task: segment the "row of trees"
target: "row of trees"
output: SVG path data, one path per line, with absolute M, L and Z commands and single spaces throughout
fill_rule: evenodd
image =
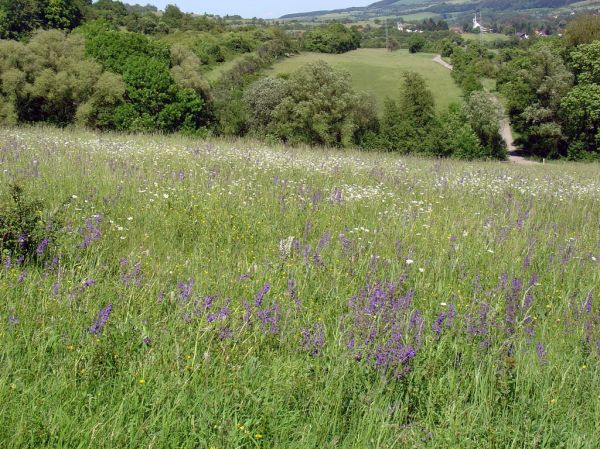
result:
M 447 113 L 437 116 L 433 96 L 422 77 L 415 73 L 406 73 L 399 89 L 399 99 L 387 99 L 383 118 L 378 119 L 374 98 L 353 91 L 348 74 L 335 71 L 322 61 L 305 66 L 286 80 L 278 78 L 263 78 L 250 85 L 244 95 L 250 134 L 267 135 L 276 140 L 296 144 L 301 143 L 334 146 L 361 146 L 365 148 L 404 153 L 467 159 L 505 159 L 506 147 L 500 135 L 500 111 L 491 98 L 480 92 L 470 96 L 464 106 L 453 105 Z
M 600 16 L 591 15 L 579 18 L 570 23 L 567 29 L 567 39 L 547 39 L 539 41 L 530 47 L 505 51 L 498 77 L 499 89 L 507 99 L 510 116 L 515 128 L 521 133 L 524 146 L 539 157 L 600 158 L 600 66 L 600 42 L 598 32 L 600 28 Z
M 360 47 L 361 39 L 361 34 L 355 29 L 351 29 L 339 23 L 333 23 L 326 27 L 315 28 L 307 33 L 304 38 L 304 48 L 310 51 L 325 53 L 342 53 L 354 50 Z
M 65 34 L 57 30 L 38 32 L 27 44 L 15 41 L 0 41 L 0 123 L 8 124 L 46 122 L 62 126 L 73 124 L 95 128 L 128 131 L 158 130 L 167 131 L 195 131 L 209 124 L 211 115 L 208 107 L 206 87 L 198 75 L 199 61 L 189 50 L 177 47 L 170 48 L 136 34 L 94 29 L 87 38 L 84 33 Z

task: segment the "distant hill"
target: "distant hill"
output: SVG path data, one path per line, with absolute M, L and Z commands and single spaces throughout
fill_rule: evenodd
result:
M 345 18 L 357 20 L 363 20 L 389 16 L 421 16 L 428 13 L 442 15 L 456 13 L 464 13 L 480 9 L 496 11 L 519 11 L 537 9 L 558 9 L 574 4 L 573 7 L 580 6 L 584 3 L 589 7 L 596 2 L 582 2 L 578 0 L 465 0 L 461 2 L 455 2 L 435 0 L 382 0 L 364 7 L 352 7 L 341 9 L 316 11 L 284 15 L 280 18 L 289 20 L 340 19 Z

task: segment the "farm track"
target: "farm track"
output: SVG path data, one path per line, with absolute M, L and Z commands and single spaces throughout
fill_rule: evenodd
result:
M 518 154 L 521 151 L 515 146 L 512 131 L 509 120 L 505 117 L 500 122 L 500 127 L 501 135 L 508 149 L 508 161 L 520 165 L 534 165 L 538 162 L 531 161 Z M 438 55 L 432 59 L 433 61 L 452 71 L 453 70 L 453 66 L 442 59 L 441 55 Z M 503 109 L 501 104 L 497 97 L 493 96 L 495 103 Z M 503 115 L 504 117 L 504 110 Z

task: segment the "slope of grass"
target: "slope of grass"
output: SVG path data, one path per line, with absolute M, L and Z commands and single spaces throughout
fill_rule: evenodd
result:
M 276 64 L 268 73 L 274 75 L 293 72 L 306 63 L 323 60 L 330 64 L 334 67 L 349 72 L 352 77 L 352 83 L 357 90 L 367 92 L 375 96 L 381 109 L 386 97 L 398 98 L 403 72 L 412 71 L 419 73 L 424 76 L 430 89 L 433 93 L 439 110 L 445 110 L 450 103 L 460 101 L 461 92 L 454 82 L 449 71 L 432 61 L 434 55 L 428 54 L 409 54 L 407 50 L 401 50 L 391 53 L 383 49 L 361 49 L 338 55 L 314 53 L 305 53 L 282 61 Z
M 5 448 L 357 448 L 598 448 L 600 354 L 598 212 L 600 208 L 600 172 L 597 165 L 562 164 L 525 167 L 499 163 L 471 163 L 400 157 L 390 154 L 266 147 L 253 141 L 201 141 L 175 136 L 126 136 L 45 129 L 0 129 L 0 194 L 2 211 L 11 204 L 7 185 L 18 181 L 28 198 L 42 201 L 31 212 L 55 239 L 33 247 L 31 260 L 0 252 L 0 447 Z

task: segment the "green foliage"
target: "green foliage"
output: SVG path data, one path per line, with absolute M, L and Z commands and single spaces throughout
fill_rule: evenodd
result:
M 567 24 L 566 35 L 567 39 L 570 45 L 575 46 L 583 44 L 588 44 L 600 40 L 600 15 L 592 14 L 587 14 L 570 21 L 568 25 Z
M 413 33 L 409 39 L 408 42 L 408 48 L 410 53 L 417 53 L 422 51 L 425 47 L 427 43 L 426 39 L 420 34 L 414 33 Z
M 40 200 L 30 198 L 22 186 L 16 183 L 8 185 L 8 192 L 4 191 L 0 192 L 2 199 L 0 203 L 0 257 L 5 258 L 7 257 L 24 262 L 30 262 L 43 259 L 56 236 L 60 226 L 56 211 L 52 212 L 52 217 L 46 216 L 49 211 L 44 212 L 44 205 Z
M 365 99 L 352 90 L 348 73 L 335 71 L 324 62 L 316 62 L 305 66 L 291 75 L 286 84 L 285 98 L 282 99 L 272 114 L 274 133 L 287 142 L 294 144 L 318 144 L 330 146 L 349 146 L 356 142 L 358 135 L 363 132 L 365 117 L 359 117 L 366 112 L 360 105 Z M 367 111 L 373 120 L 366 119 L 367 124 L 374 121 L 375 114 L 374 110 Z
M 467 117 L 471 127 L 478 137 L 481 147 L 481 152 L 477 157 L 485 159 L 494 159 L 505 160 L 507 156 L 507 147 L 500 133 L 500 122 L 502 118 L 502 110 L 491 95 L 481 92 L 475 92 L 470 95 L 465 105 L 465 116 Z
M 404 153 L 424 153 L 431 154 L 435 152 L 433 131 L 437 125 L 435 114 L 435 105 L 433 95 L 428 89 L 422 76 L 413 72 L 406 72 L 403 76 L 403 83 L 401 89 L 400 99 L 398 103 L 391 99 L 386 100 L 383 116 L 381 121 L 379 142 L 377 146 L 386 150 Z
M 272 121 L 272 114 L 287 95 L 287 81 L 277 78 L 265 77 L 255 82 L 246 89 L 244 93 L 244 101 L 249 111 L 249 117 L 250 127 L 258 133 L 263 134 Z
M 98 61 L 107 69 L 117 73 L 121 73 L 126 70 L 129 58 L 134 56 L 137 57 L 141 56 L 161 62 L 165 65 L 168 65 L 170 60 L 170 52 L 168 47 L 164 44 L 135 33 L 112 31 L 103 31 L 92 30 L 86 33 L 86 53 Z
M 90 60 L 84 60 L 84 47 L 82 37 L 78 35 L 65 36 L 61 31 L 45 31 L 35 34 L 28 44 L 11 41 L 0 41 L 0 98 L 4 104 L 0 111 L 0 120 L 5 124 L 14 124 L 20 122 L 47 122 L 62 126 L 73 123 L 77 117 L 81 124 L 91 125 L 97 121 L 102 109 L 119 104 L 123 99 L 124 91 L 120 77 L 103 72 L 102 66 Z
M 514 127 L 522 133 L 528 150 L 541 157 L 558 157 L 565 154 L 566 144 L 561 122 L 559 111 L 561 100 L 571 89 L 573 82 L 573 75 L 566 67 L 560 56 L 552 52 L 551 48 L 542 46 L 510 61 L 500 71 L 498 85 L 500 90 L 508 100 L 508 110 Z
M 591 83 L 600 85 L 600 40 L 598 40 L 586 45 L 581 45 L 574 49 L 570 54 L 570 63 L 578 83 Z
M 342 53 L 354 50 L 360 47 L 360 42 L 361 38 L 359 33 L 340 24 L 334 23 L 326 27 L 317 28 L 306 33 L 304 40 L 304 46 L 306 50 L 315 52 L 328 53 Z
M 200 67 L 199 60 L 190 52 L 177 46 L 171 50 L 164 44 L 135 33 L 113 31 L 109 30 L 88 35 L 86 42 L 87 53 L 103 64 L 106 68 L 122 75 L 125 86 L 125 96 L 127 105 L 121 105 L 115 112 L 114 119 L 110 126 L 120 130 L 139 131 L 160 130 L 170 132 L 179 130 L 192 131 L 208 124 L 212 114 L 208 105 L 209 95 L 205 84 L 199 75 Z
M 594 157 L 598 158 L 600 155 L 600 84 L 583 83 L 576 86 L 565 95 L 560 104 L 560 112 L 564 120 L 564 124 L 565 132 L 568 137 L 569 146 L 568 150 L 570 158 L 579 158 Z
M 447 112 L 442 115 L 439 120 L 439 126 L 435 131 L 438 150 L 435 152 L 438 156 L 453 157 L 458 159 L 471 160 L 486 158 L 486 153 L 481 145 L 478 137 L 471 125 L 465 109 L 456 104 L 452 104 Z
M 38 28 L 70 30 L 78 26 L 82 21 L 86 4 L 85 0 L 0 0 L 0 38 L 12 38 L 17 39 L 25 37 Z

